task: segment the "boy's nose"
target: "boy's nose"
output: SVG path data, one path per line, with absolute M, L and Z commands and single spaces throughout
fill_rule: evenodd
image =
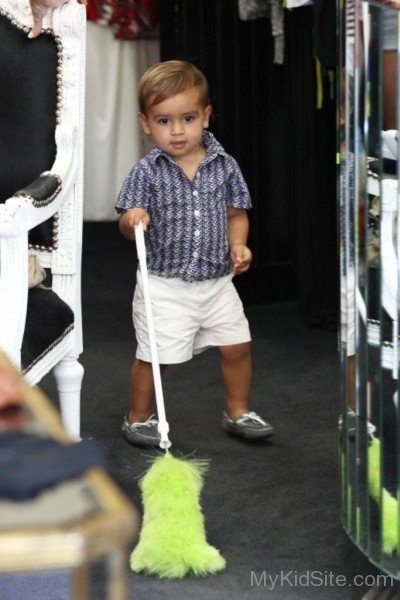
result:
M 175 135 L 179 134 L 183 132 L 183 126 L 181 122 L 179 121 L 177 122 L 172 122 L 171 125 L 171 133 Z

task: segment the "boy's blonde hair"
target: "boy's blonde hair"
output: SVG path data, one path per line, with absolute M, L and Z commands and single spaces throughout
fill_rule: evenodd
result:
M 138 85 L 138 100 L 140 112 L 146 114 L 145 110 L 162 102 L 169 97 L 176 95 L 192 87 L 198 87 L 200 94 L 200 101 L 204 107 L 210 105 L 209 96 L 208 84 L 204 75 L 192 64 L 185 61 L 173 60 L 158 63 L 147 70 L 141 78 Z

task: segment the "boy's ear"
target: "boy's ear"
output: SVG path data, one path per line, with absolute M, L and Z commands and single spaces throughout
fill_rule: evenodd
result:
M 212 107 L 213 106 L 209 105 L 205 107 L 204 112 L 203 124 L 203 128 L 208 128 L 209 124 L 210 117 L 212 112 Z
M 138 115 L 137 115 L 140 122 L 143 130 L 146 135 L 150 135 L 150 129 L 149 127 L 147 118 L 145 114 L 140 112 L 138 112 Z

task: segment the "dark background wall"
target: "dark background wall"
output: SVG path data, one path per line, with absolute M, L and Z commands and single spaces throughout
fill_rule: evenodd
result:
M 272 302 L 297 298 L 307 324 L 328 328 L 335 327 L 337 315 L 335 148 L 335 109 L 333 97 L 329 97 L 329 79 L 323 77 L 324 97 L 322 108 L 317 108 L 316 66 L 314 42 L 315 17 L 312 6 L 285 12 L 285 60 L 283 65 L 273 64 L 273 41 L 269 19 L 262 18 L 246 22 L 239 20 L 237 0 L 163 0 L 160 4 L 161 38 L 161 60 L 177 58 L 191 61 L 206 74 L 209 82 L 214 116 L 211 129 L 226 149 L 238 160 L 250 189 L 252 200 L 250 245 L 254 253 L 254 265 L 250 272 L 237 280 L 239 290 L 246 304 Z

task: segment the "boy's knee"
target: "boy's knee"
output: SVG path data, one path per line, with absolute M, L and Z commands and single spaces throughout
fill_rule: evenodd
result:
M 236 361 L 245 360 L 251 358 L 251 349 L 250 342 L 245 343 L 226 346 L 221 346 L 219 349 L 222 359 Z
M 152 363 L 136 357 L 133 367 L 141 368 L 146 369 L 151 369 L 152 371 Z M 163 364 L 159 364 L 159 366 L 161 373 L 163 373 L 167 367 L 169 365 Z
M 141 359 L 137 358 L 136 360 L 135 358 L 135 363 L 138 366 L 149 367 L 151 366 L 151 362 L 145 361 Z

